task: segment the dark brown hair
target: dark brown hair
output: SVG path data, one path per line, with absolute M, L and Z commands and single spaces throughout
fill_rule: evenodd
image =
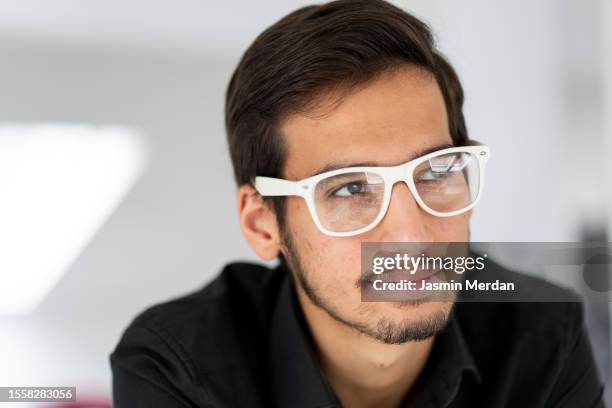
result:
M 237 185 L 250 184 L 255 176 L 282 177 L 285 153 L 279 126 L 288 115 L 305 110 L 314 99 L 326 91 L 340 86 L 344 89 L 364 84 L 386 71 L 407 64 L 420 67 L 434 76 L 443 94 L 447 111 L 450 134 L 455 145 L 463 145 L 468 139 L 462 108 L 464 96 L 461 84 L 455 71 L 435 47 L 433 35 L 425 23 L 408 13 L 383 0 L 337 0 L 325 4 L 301 8 L 284 17 L 260 34 L 245 52 L 230 80 L 226 95 L 225 120 L 231 158 Z M 283 199 L 274 199 L 274 206 L 279 220 L 283 218 Z

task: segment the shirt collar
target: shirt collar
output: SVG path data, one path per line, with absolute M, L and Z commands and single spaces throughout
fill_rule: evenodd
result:
M 272 400 L 275 406 L 284 407 L 289 406 L 297 408 L 329 408 L 342 406 L 318 366 L 308 328 L 296 296 L 294 285 L 287 267 L 282 263 L 277 272 L 286 274 L 273 312 L 268 350 Z M 436 338 L 429 358 L 425 368 L 416 384 L 416 401 L 418 407 L 424 403 L 445 407 L 454 399 L 458 392 L 465 372 L 471 372 L 478 383 L 482 382 L 482 378 L 453 311 L 446 327 Z
M 272 400 L 277 407 L 313 408 L 329 408 L 341 406 L 319 368 L 316 360 L 304 317 L 298 303 L 290 273 L 281 265 L 277 272 L 286 273 L 273 313 L 268 350 Z
M 472 373 L 474 381 L 478 384 L 482 383 L 482 377 L 477 365 L 462 331 L 454 310 L 453 311 L 444 330 L 437 335 L 427 363 L 417 382 L 416 406 L 425 406 L 448 407 L 455 398 L 464 380 L 469 381 L 465 373 Z

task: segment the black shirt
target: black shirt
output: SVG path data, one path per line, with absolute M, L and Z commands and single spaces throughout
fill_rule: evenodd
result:
M 215 280 L 197 292 L 148 309 L 131 323 L 111 356 L 115 408 L 160 407 L 280 407 L 313 408 L 341 407 L 340 403 L 318 366 L 307 325 L 296 297 L 292 279 L 284 264 L 273 270 L 254 264 L 237 263 L 228 265 Z M 447 326 L 435 339 L 430 357 L 414 388 L 416 407 L 603 407 L 603 388 L 598 377 L 589 342 L 584 329 L 581 302 L 526 303 L 508 302 L 457 302 L 451 314 Z M 498 274 L 515 274 L 499 267 Z

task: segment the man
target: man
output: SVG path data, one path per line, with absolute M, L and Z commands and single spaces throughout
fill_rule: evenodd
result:
M 230 151 L 238 186 L 237 201 L 239 220 L 245 238 L 261 259 L 282 261 L 275 270 L 245 263 L 228 265 L 214 281 L 198 292 L 147 310 L 132 322 L 111 357 L 116 407 L 422 407 L 525 406 L 585 407 L 602 406 L 602 391 L 585 332 L 579 303 L 456 303 L 449 301 L 363 302 L 361 298 L 361 242 L 468 242 L 471 210 L 479 194 L 454 196 L 439 174 L 432 174 L 435 159 L 475 154 L 470 146 L 462 112 L 463 92 L 455 71 L 435 48 L 429 28 L 413 16 L 381 0 L 339 1 L 298 9 L 264 31 L 246 51 L 229 84 L 226 103 L 226 122 Z M 403 179 L 386 177 L 392 169 L 411 169 Z M 481 189 L 480 182 L 463 189 Z M 513 273 L 496 268 L 505 276 Z

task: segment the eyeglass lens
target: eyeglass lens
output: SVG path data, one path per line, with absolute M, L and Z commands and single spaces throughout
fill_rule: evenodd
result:
M 327 230 L 335 232 L 346 232 L 355 231 L 371 224 L 379 214 L 384 201 L 385 189 L 391 186 L 385 186 L 384 178 L 375 172 L 350 172 L 327 177 L 316 184 L 314 195 L 315 209 L 321 223 Z M 418 195 L 428 208 L 441 213 L 450 213 L 467 207 L 476 199 L 479 188 L 479 164 L 474 154 L 463 152 L 438 155 L 423 162 L 414 169 L 412 176 Z

